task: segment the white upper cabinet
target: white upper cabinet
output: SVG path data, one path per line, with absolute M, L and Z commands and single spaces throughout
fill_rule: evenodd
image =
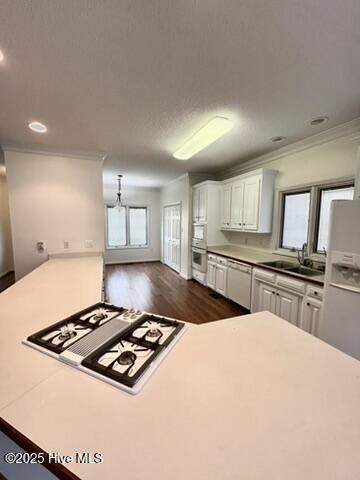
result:
M 230 185 L 225 185 L 222 187 L 221 196 L 221 227 L 224 228 L 230 228 L 231 214 L 231 202 L 232 186 Z
M 272 220 L 272 213 L 274 190 L 274 181 L 276 172 L 269 170 L 262 169 L 225 181 L 222 188 L 221 205 L 221 220 L 220 225 L 222 229 L 227 230 L 249 231 L 250 232 L 267 233 L 271 232 Z
M 261 188 L 261 176 L 255 176 L 246 179 L 243 183 L 243 228 L 247 230 L 258 230 L 259 222 L 259 203 Z
M 206 222 L 207 216 L 207 198 L 206 192 L 207 194 L 207 186 L 201 186 L 193 189 L 193 223 L 201 223 Z
M 243 226 L 243 209 L 244 201 L 243 203 L 244 193 L 244 181 L 240 181 L 228 186 L 223 188 L 228 188 L 231 192 L 230 224 L 230 228 L 235 229 L 241 229 Z

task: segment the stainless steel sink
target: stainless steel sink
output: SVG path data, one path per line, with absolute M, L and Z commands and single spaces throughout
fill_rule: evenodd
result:
M 272 267 L 286 272 L 298 274 L 309 277 L 323 275 L 324 271 L 295 264 L 294 262 L 290 262 L 278 260 L 279 261 L 273 261 L 263 262 L 259 265 L 262 265 Z
M 286 269 L 296 267 L 296 265 L 292 262 L 280 261 L 272 261 L 262 262 L 261 265 L 269 266 L 274 268 L 281 269 Z
M 296 266 L 298 267 L 287 268 L 283 269 L 287 271 L 287 272 L 291 272 L 311 277 L 314 276 L 322 275 L 324 273 L 318 270 L 302 266 Z

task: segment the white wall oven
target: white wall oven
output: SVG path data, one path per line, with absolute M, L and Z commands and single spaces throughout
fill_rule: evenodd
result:
M 196 270 L 201 272 L 206 273 L 207 267 L 207 259 L 206 250 L 201 248 L 199 248 L 193 245 L 192 248 L 192 268 Z
M 192 237 L 194 241 L 195 240 L 201 242 L 206 245 L 206 225 L 193 225 L 193 233 Z

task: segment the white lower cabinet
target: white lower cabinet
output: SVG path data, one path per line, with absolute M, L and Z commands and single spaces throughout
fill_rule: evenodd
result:
M 193 269 L 192 272 L 192 278 L 196 280 L 200 283 L 207 286 L 206 273 L 201 272 L 195 269 Z
M 316 336 L 318 335 L 318 331 L 322 302 L 318 300 L 310 298 L 311 297 L 306 297 L 304 301 L 303 313 L 302 318 L 301 328 L 309 333 Z
M 226 296 L 227 275 L 227 271 L 228 267 L 222 265 L 218 265 L 216 266 L 216 270 L 215 279 L 216 277 L 215 286 L 215 290 L 219 293 L 224 296 Z
M 278 289 L 276 293 L 276 314 L 285 320 L 297 326 L 299 323 L 299 316 L 301 308 L 302 297 L 287 291 Z
M 275 314 L 280 317 L 314 335 L 317 335 L 322 303 L 323 294 L 323 290 L 312 284 L 288 277 L 282 275 L 278 275 L 269 270 L 253 269 L 252 293 L 251 312 L 268 311 Z
M 298 325 L 300 308 L 302 299 L 297 295 L 285 290 L 276 288 L 274 285 L 269 285 L 258 281 L 258 307 L 256 311 L 263 311 L 265 310 L 275 314 L 295 325 Z
M 210 261 L 208 261 L 207 266 L 207 286 L 215 290 L 216 280 L 216 262 Z
M 265 283 L 259 282 L 258 283 L 257 293 L 253 293 L 258 297 L 258 306 L 255 311 L 268 311 L 272 313 L 276 314 L 276 290 L 274 286 Z
M 222 257 L 217 257 L 213 255 L 208 255 L 207 272 L 207 286 L 212 289 L 224 296 L 228 295 L 227 294 L 227 273 L 228 269 L 227 264 L 227 260 Z

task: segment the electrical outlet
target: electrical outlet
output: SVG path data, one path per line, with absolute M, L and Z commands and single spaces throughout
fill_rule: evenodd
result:
M 93 242 L 93 240 L 85 240 L 85 248 L 92 248 L 94 247 Z
M 37 250 L 40 254 L 45 252 L 46 248 L 46 243 L 43 241 L 38 241 L 36 245 Z
M 69 249 L 70 247 L 70 242 L 68 240 L 64 240 L 63 244 L 63 248 L 65 249 Z

